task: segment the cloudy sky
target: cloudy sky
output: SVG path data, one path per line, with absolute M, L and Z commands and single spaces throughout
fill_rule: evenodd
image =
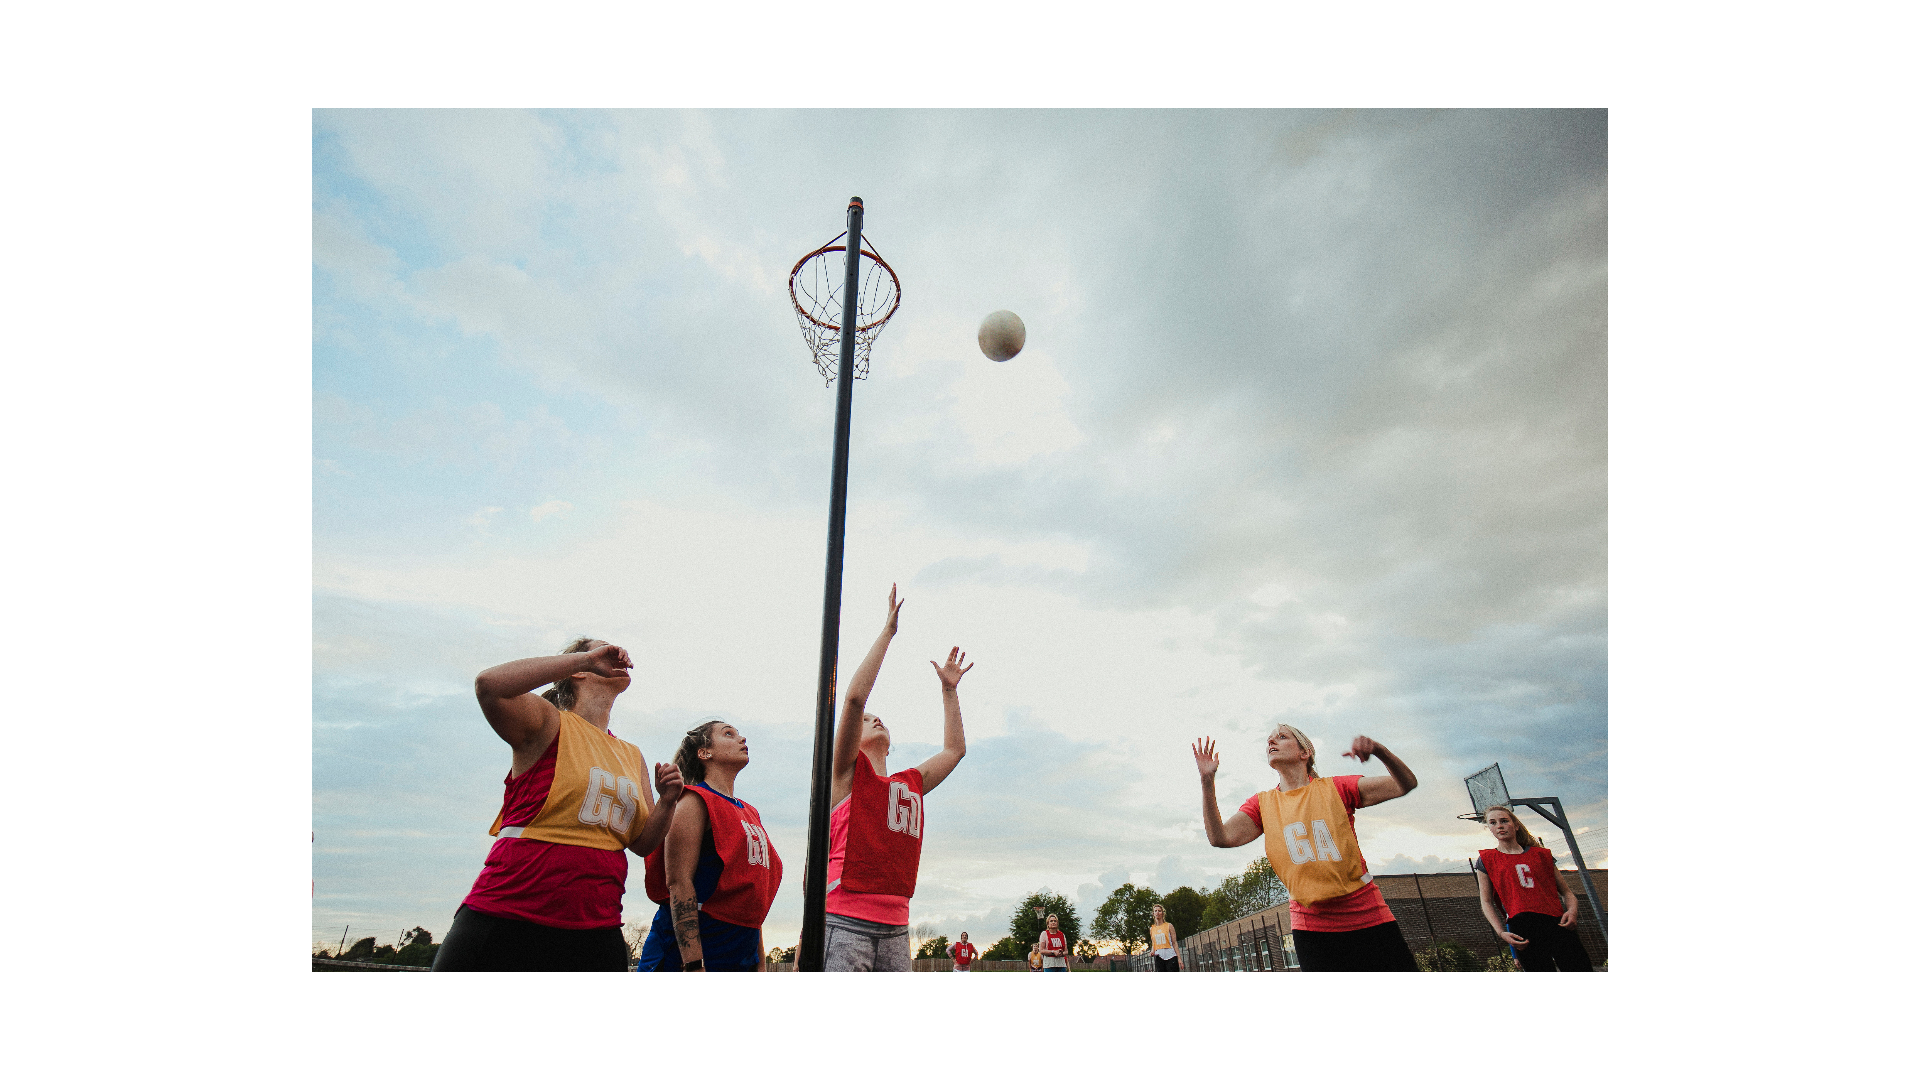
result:
M 761 809 L 790 872 L 768 923 L 771 945 L 797 940 L 833 410 L 785 295 L 794 260 L 841 232 L 848 195 L 865 199 L 867 237 L 901 275 L 903 302 L 855 389 L 842 668 L 850 671 L 880 626 L 890 582 L 908 601 L 871 707 L 895 726 L 899 768 L 937 749 L 940 694 L 927 662 L 959 644 L 977 665 L 961 685 L 970 756 L 931 798 L 915 922 L 992 941 L 1024 892 L 1052 887 L 1091 909 L 1117 883 L 1206 886 L 1264 852 L 1205 844 L 1189 742 L 1221 740 L 1223 812 L 1271 781 L 1261 740 L 1283 718 L 1318 741 L 1323 772 L 1385 772 L 1336 757 L 1356 733 L 1392 746 L 1423 780 L 1412 796 L 1359 814 L 1360 839 L 1375 872 L 1459 870 L 1485 835 L 1468 821 L 1463 775 L 1498 760 L 1515 795 L 1559 795 L 1607 865 L 1607 124 L 1605 112 L 970 111 L 670 112 L 321 111 L 314 116 L 314 937 L 444 929 L 484 859 L 509 757 L 471 698 L 477 670 L 590 635 L 628 646 L 638 667 L 612 728 L 657 760 L 703 715 L 737 723 L 755 751 L 738 792 Z M 996 365 L 973 342 L 979 318 L 1004 307 L 1026 320 L 1027 351 Z M 627 920 L 652 917 L 634 872 Z

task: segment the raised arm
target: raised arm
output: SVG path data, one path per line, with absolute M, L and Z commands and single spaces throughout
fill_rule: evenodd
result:
M 1361 777 L 1358 784 L 1359 806 L 1371 806 L 1400 797 L 1414 790 L 1418 782 L 1414 774 L 1400 759 L 1384 746 L 1365 736 L 1356 736 L 1350 750 L 1342 755 L 1365 762 L 1376 754 L 1391 775 L 1384 777 Z
M 704 956 L 700 936 L 699 904 L 693 880 L 709 821 L 704 799 L 693 797 L 683 800 L 685 805 L 677 807 L 666 835 L 665 870 L 669 895 L 669 911 L 683 964 L 702 961 Z
M 1497 937 L 1507 944 L 1517 947 L 1525 947 L 1528 943 L 1527 939 L 1508 931 L 1505 916 L 1499 905 L 1488 875 L 1476 865 L 1475 872 L 1479 892 L 1480 906 L 1483 913 Z
M 1212 738 L 1201 738 L 1192 747 L 1201 782 L 1203 822 L 1208 840 L 1212 846 L 1226 848 L 1243 846 L 1263 834 L 1262 825 L 1245 814 L 1235 813 L 1230 820 L 1223 822 L 1217 803 L 1215 788 L 1215 774 L 1220 763 Z
M 944 729 L 943 748 L 920 766 L 923 793 L 930 792 L 949 775 L 966 753 L 965 739 L 957 688 L 959 680 L 973 665 L 967 664 L 965 654 L 954 646 L 944 666 L 930 660 L 941 683 L 944 712 Z
M 629 843 L 628 850 L 643 858 L 656 849 L 666 836 L 677 805 L 684 790 L 682 779 L 675 763 L 668 762 L 654 765 L 654 782 L 660 796 L 657 801 L 651 798 L 651 793 L 642 790 L 648 804 L 646 823 Z
M 516 751 L 516 761 L 522 751 L 537 745 L 536 756 L 545 750 L 557 728 L 559 709 L 532 690 L 567 678 L 576 673 L 589 671 L 610 678 L 632 668 L 627 651 L 606 643 L 589 651 L 517 660 L 484 670 L 475 679 L 475 693 L 484 716 L 498 735 Z
M 833 802 L 837 802 L 850 787 L 855 758 L 859 751 L 862 724 L 867 700 L 871 693 L 888 647 L 898 630 L 899 612 L 905 602 L 898 599 L 896 584 L 889 594 L 889 615 L 879 635 L 856 671 L 847 688 L 835 737 L 833 755 Z

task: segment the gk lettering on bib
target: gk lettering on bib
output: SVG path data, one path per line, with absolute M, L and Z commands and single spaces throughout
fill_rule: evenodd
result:
M 1359 851 L 1348 811 L 1332 779 L 1314 777 L 1305 787 L 1287 792 L 1272 790 L 1261 792 L 1258 798 L 1268 860 L 1294 900 L 1307 906 L 1350 894 L 1373 880 Z

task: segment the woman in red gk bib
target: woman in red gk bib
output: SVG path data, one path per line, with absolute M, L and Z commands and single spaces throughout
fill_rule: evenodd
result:
M 897 632 L 900 607 L 896 586 L 889 595 L 889 618 L 849 684 L 833 746 L 829 859 L 824 968 L 828 971 L 910 971 L 908 933 L 908 903 L 915 890 L 922 843 L 924 797 L 940 784 L 966 754 L 957 684 L 971 666 L 956 646 L 945 664 L 932 663 L 943 690 L 944 747 L 916 769 L 887 773 L 890 733 L 882 720 L 864 710 L 891 640 Z
M 1354 810 L 1403 796 L 1418 784 L 1414 774 L 1392 752 L 1365 736 L 1356 737 L 1346 755 L 1364 762 L 1377 754 L 1390 773 L 1387 777 L 1340 776 L 1328 779 L 1316 774 L 1313 742 L 1291 725 L 1279 724 L 1267 740 L 1268 763 L 1279 775 L 1278 786 L 1249 798 L 1229 820 L 1222 822 L 1213 785 L 1219 761 L 1212 739 L 1196 741 L 1193 749 L 1201 780 L 1204 824 L 1211 845 L 1236 848 L 1264 835 L 1269 864 L 1287 887 L 1292 935 L 1303 971 L 1416 971 L 1414 959 L 1359 850 L 1352 823 Z
M 781 882 L 782 864 L 754 807 L 735 796 L 737 775 L 750 762 L 746 738 L 732 725 L 712 719 L 687 732 L 674 759 L 686 787 L 662 849 L 646 856 L 645 884 L 648 896 L 660 904 L 636 969 L 640 971 L 765 971 L 765 957 L 761 929 Z
M 1474 865 L 1483 913 L 1500 939 L 1512 946 L 1524 971 L 1593 971 L 1591 961 L 1575 930 L 1579 900 L 1556 869 L 1553 855 L 1521 824 L 1509 806 L 1492 806 L 1485 812 L 1485 821 L 1498 846 L 1480 851 Z
M 664 762 L 653 770 L 660 801 L 658 813 L 646 787 L 647 765 L 639 749 L 609 732 L 613 700 L 630 685 L 631 660 L 625 650 L 600 640 L 580 638 L 560 655 L 520 660 L 490 668 L 475 678 L 475 690 L 483 716 L 513 752 L 502 808 L 489 832 L 498 838 L 436 956 L 433 970 L 622 971 L 628 964 L 620 910 L 626 882 L 628 849 L 643 856 L 661 844 L 682 789 L 677 768 Z M 544 696 L 530 692 L 548 682 L 554 685 Z

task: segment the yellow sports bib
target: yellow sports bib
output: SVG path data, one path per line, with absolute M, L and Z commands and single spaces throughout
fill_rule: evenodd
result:
M 1360 853 L 1347 810 L 1332 779 L 1314 778 L 1303 788 L 1283 792 L 1276 789 L 1261 792 L 1258 796 L 1268 860 L 1294 900 L 1308 906 L 1352 893 L 1372 881 Z
M 1175 928 L 1169 923 L 1153 924 L 1150 929 L 1151 935 L 1151 948 L 1155 950 L 1177 948 L 1175 937 Z
M 517 829 L 502 829 L 504 807 L 490 828 L 490 835 L 512 835 L 549 842 L 607 850 L 623 850 L 648 819 L 644 785 L 646 776 L 644 757 L 636 746 L 610 736 L 570 711 L 561 711 L 555 769 L 547 797 L 535 820 Z

